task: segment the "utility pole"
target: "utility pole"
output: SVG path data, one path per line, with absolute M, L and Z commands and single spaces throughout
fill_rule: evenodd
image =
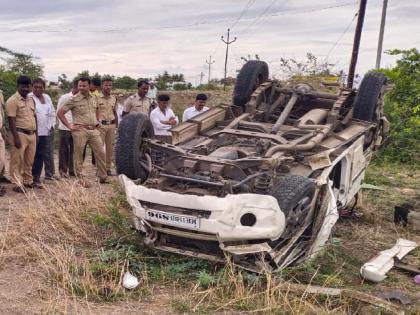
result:
M 224 76 L 224 91 L 226 88 L 226 83 L 227 69 L 227 65 L 228 55 L 229 45 L 236 41 L 237 38 L 235 36 L 234 39 L 231 41 L 229 41 L 230 35 L 230 29 L 228 29 L 227 32 L 227 40 L 225 41 L 223 36 L 222 34 L 221 39 L 226 45 L 226 52 L 225 59 Z
M 202 81 L 204 76 L 204 74 L 201 70 L 199 77 L 200 77 L 200 82 L 199 80 L 200 83 L 198 84 L 202 85 Z
M 347 88 L 352 89 L 356 65 L 359 51 L 361 36 L 366 8 L 366 6 L 367 0 L 360 0 L 359 5 L 357 25 L 356 26 L 353 45 L 351 60 L 349 70 L 347 84 Z
M 206 60 L 206 62 L 208 65 L 208 84 L 210 84 L 211 76 L 211 65 L 215 63 L 214 59 L 212 62 L 212 58 L 213 57 L 209 56 L 209 61 Z
M 384 29 L 385 25 L 386 17 L 387 6 L 388 0 L 383 0 L 383 4 L 381 21 L 380 28 L 378 43 L 377 53 L 376 62 L 376 67 L 374 68 L 379 69 L 380 67 L 381 59 L 383 43 Z

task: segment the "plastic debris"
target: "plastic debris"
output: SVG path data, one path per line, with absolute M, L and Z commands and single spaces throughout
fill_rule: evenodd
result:
M 386 274 L 394 265 L 394 257 L 396 257 L 400 260 L 412 250 L 417 247 L 416 243 L 412 241 L 404 239 L 398 239 L 395 245 L 390 249 L 382 251 L 376 256 L 370 260 L 362 266 L 360 272 L 362 277 L 373 282 L 380 282 L 386 278 Z
M 420 284 L 420 273 L 418 276 L 417 274 L 414 278 L 414 283 L 419 284 Z
M 128 271 L 124 274 L 123 280 L 123 284 L 124 288 L 129 289 L 129 290 L 134 289 L 139 285 L 139 281 L 138 278 L 133 275 Z

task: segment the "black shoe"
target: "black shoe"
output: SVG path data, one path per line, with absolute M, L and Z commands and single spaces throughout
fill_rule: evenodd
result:
M 19 193 L 26 193 L 25 189 L 23 188 L 25 187 L 20 186 L 16 186 L 12 188 L 13 191 Z
M 0 197 L 5 195 L 6 193 L 6 188 L 4 186 L 0 186 Z
M 69 175 L 67 173 L 61 172 L 60 175 L 61 178 L 69 178 Z
M 99 183 L 104 184 L 109 184 L 109 182 L 107 178 L 100 178 L 99 181 Z
M 45 178 L 45 180 L 59 180 L 59 178 L 54 175 L 48 176 L 47 175 L 43 178 Z
M 33 183 L 29 184 L 25 184 L 23 185 L 27 188 L 38 189 L 44 189 L 44 188 L 40 182 L 38 182 L 34 181 Z
M 4 176 L 2 177 L 0 177 L 0 183 L 11 183 L 10 179 Z
M 71 177 L 75 177 L 77 175 L 73 172 L 69 172 L 69 176 Z

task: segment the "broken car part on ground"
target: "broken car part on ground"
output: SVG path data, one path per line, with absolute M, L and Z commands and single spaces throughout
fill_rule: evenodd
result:
M 120 125 L 116 147 L 116 166 L 128 200 L 133 209 L 136 228 L 145 234 L 145 243 L 165 251 L 222 262 L 228 254 L 234 263 L 250 270 L 260 271 L 278 268 L 302 261 L 316 254 L 327 241 L 338 218 L 338 210 L 350 204 L 361 188 L 366 168 L 375 149 L 380 145 L 389 125 L 383 114 L 383 96 L 387 79 L 382 74 L 372 72 L 365 75 L 358 92 L 344 87 L 336 94 L 315 91 L 309 84 L 287 85 L 268 78 L 268 67 L 265 62 L 255 60 L 246 62 L 237 77 L 232 104 L 221 104 L 171 129 L 173 143 L 164 143 L 153 138 L 153 128 L 147 116 L 139 114 L 126 116 Z

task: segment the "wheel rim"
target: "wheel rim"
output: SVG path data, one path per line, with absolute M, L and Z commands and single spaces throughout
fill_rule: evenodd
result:
M 288 239 L 292 235 L 298 230 L 305 225 L 307 214 L 309 213 L 311 205 L 311 199 L 309 196 L 305 196 L 289 211 L 286 220 L 286 226 L 282 236 L 283 239 Z
M 145 148 L 143 139 L 151 137 L 150 136 L 145 129 L 141 134 L 140 137 L 141 141 L 139 142 L 138 151 L 138 160 L 141 167 L 148 173 L 150 172 L 149 162 L 147 157 L 148 153 L 147 153 Z

